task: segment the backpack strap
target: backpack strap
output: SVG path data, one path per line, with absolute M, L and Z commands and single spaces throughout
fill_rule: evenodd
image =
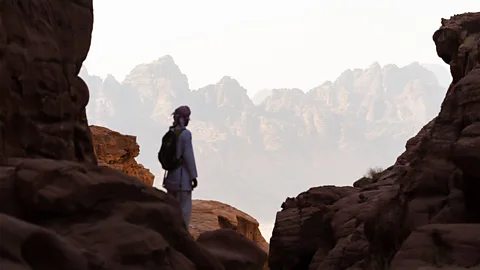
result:
M 181 133 L 187 128 L 183 127 L 179 129 L 174 129 L 173 132 L 174 132 L 176 136 L 177 144 L 180 142 L 178 141 L 181 134 Z M 183 156 L 184 155 L 180 156 L 179 160 L 183 160 Z

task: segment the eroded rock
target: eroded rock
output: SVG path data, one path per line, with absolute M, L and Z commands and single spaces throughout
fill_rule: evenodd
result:
M 468 268 L 474 267 L 480 265 L 480 258 L 478 255 L 480 251 L 480 224 L 433 224 L 420 227 L 410 234 L 410 235 L 404 242 L 392 261 L 391 269 L 417 269 L 421 267 L 435 269 L 452 266 L 453 265 L 457 267 Z
M 184 227 L 178 204 L 172 197 L 116 170 L 91 164 L 47 159 L 15 159 L 11 158 L 2 162 L 0 169 L 0 198 L 14 198 L 14 200 L 0 205 L 0 213 L 10 216 L 2 221 L 0 246 L 2 251 L 0 265 L 16 265 L 21 269 L 41 269 L 35 266 L 51 266 L 56 263 L 70 269 L 111 269 L 225 269 L 215 257 L 193 239 Z M 52 255 L 44 256 L 42 250 L 53 251 L 57 254 L 66 254 L 67 258 L 57 258 L 51 262 Z
M 229 205 L 217 201 L 207 200 L 193 200 L 192 213 L 190 229 L 191 234 L 196 238 L 204 232 L 220 229 L 231 229 L 235 230 L 254 242 L 265 251 L 268 252 L 269 246 L 268 244 L 261 234 L 258 221 L 247 214 Z
M 197 241 L 205 247 L 220 260 L 226 269 L 233 270 L 257 269 L 258 270 L 264 269 L 264 266 L 267 259 L 267 253 L 255 243 L 244 236 L 231 229 L 218 229 L 220 230 L 208 231 L 203 233 L 198 237 Z
M 480 134 L 480 85 L 480 13 L 466 13 L 442 20 L 442 26 L 433 36 L 439 56 L 450 66 L 453 79 L 442 105 L 439 115 L 430 122 L 413 138 L 407 142 L 406 149 L 393 166 L 382 172 L 378 179 L 369 183 L 357 183 L 356 187 L 321 187 L 312 189 L 293 199 L 287 199 L 277 217 L 270 245 L 269 265 L 271 269 L 349 270 L 412 269 L 443 267 L 454 269 L 458 267 L 480 267 L 478 243 L 478 227 L 480 223 L 480 150 L 478 138 Z
M 150 171 L 142 165 L 137 163 L 138 162 L 134 159 L 139 155 L 140 149 L 135 136 L 119 134 L 121 133 L 114 131 L 107 128 L 98 126 L 90 126 L 90 128 L 92 135 L 95 153 L 98 159 L 99 165 L 107 166 L 111 168 L 117 169 L 129 175 L 137 178 L 149 186 L 153 186 L 154 176 Z
M 0 10 L 0 127 L 0 157 L 15 157 L 34 158 L 38 157 L 96 163 L 91 137 L 86 118 L 85 109 L 89 99 L 89 93 L 86 83 L 78 76 L 82 63 L 86 58 L 90 45 L 93 16 L 91 1 L 67 1 L 63 4 L 34 0 L 28 2 L 20 1 L 5 1 Z
M 170 269 L 214 269 L 227 269 L 221 262 L 242 262 L 224 258 L 242 256 L 250 263 L 258 258 L 235 252 L 213 253 L 212 247 L 226 245 L 221 241 L 209 244 L 208 248 L 196 241 L 185 228 L 178 202 L 169 195 L 117 170 L 97 165 L 90 132 L 85 115 L 85 106 L 89 100 L 88 90 L 85 84 L 77 75 L 89 49 L 93 20 L 92 0 L 39 1 L 3 1 L 0 13 L 0 220 L 0 265 L 6 269 L 71 269 L 75 270 Z M 230 229 L 229 235 L 237 239 L 240 246 L 252 245 L 259 249 L 254 243 Z

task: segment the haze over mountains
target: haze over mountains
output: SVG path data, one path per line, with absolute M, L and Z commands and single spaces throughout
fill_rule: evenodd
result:
M 190 128 L 193 132 L 195 152 L 199 169 L 199 185 L 194 194 L 194 198 L 213 199 L 233 205 L 257 218 L 262 223 L 273 223 L 275 215 L 285 197 L 294 196 L 312 186 L 327 185 L 350 185 L 361 176 L 371 166 L 389 166 L 404 149 L 405 142 L 438 113 L 450 79 L 448 71 L 444 66 L 412 64 L 401 68 L 394 65 L 380 66 L 377 62 L 365 69 L 346 70 L 334 82 L 326 82 L 306 92 L 299 89 L 277 89 L 260 91 L 251 99 L 247 92 L 235 78 L 225 76 L 215 83 L 193 91 L 189 88 L 188 79 L 169 55 L 150 63 L 138 65 L 121 83 L 109 75 L 105 79 L 89 74 L 85 67 L 81 72 L 81 76 L 89 86 L 91 92 L 87 112 L 90 124 L 102 125 L 120 132 L 137 136 L 141 149 L 138 161 L 150 168 L 156 176 L 156 186 L 160 188 L 163 173 L 156 158 L 161 138 L 171 122 L 171 113 L 177 105 L 189 104 L 193 111 Z

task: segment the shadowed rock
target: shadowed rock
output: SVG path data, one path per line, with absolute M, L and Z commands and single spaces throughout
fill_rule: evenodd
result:
M 32 1 L 3 1 L 0 11 L 0 105 L 0 265 L 6 269 L 65 269 L 82 270 L 103 269 L 107 270 L 188 269 L 226 269 L 221 262 L 251 262 L 254 257 L 244 254 L 245 260 L 224 260 L 242 254 L 225 252 L 215 253 L 209 250 L 216 245 L 225 246 L 223 242 L 209 242 L 208 249 L 196 242 L 186 229 L 176 200 L 167 194 L 117 170 L 97 165 L 90 132 L 85 115 L 85 107 L 89 98 L 88 90 L 84 82 L 77 75 L 89 49 L 93 20 L 92 0 Z M 237 239 L 240 247 L 248 245 L 258 248 L 254 243 L 231 230 L 228 242 L 235 245 L 230 239 Z
M 450 65 L 453 81 L 443 101 L 439 115 L 431 121 L 413 138 L 407 142 L 405 152 L 399 156 L 395 164 L 378 175 L 374 181 L 357 182 L 355 187 L 323 187 L 313 188 L 294 198 L 288 198 L 282 206 L 282 211 L 278 212 L 270 246 L 269 265 L 271 269 L 319 270 L 366 269 L 372 270 L 389 269 L 395 270 L 412 269 L 458 269 L 480 266 L 480 250 L 478 246 L 480 234 L 480 123 L 480 13 L 466 13 L 442 20 L 442 26 L 433 36 L 438 55 Z
M 62 5 L 49 1 L 32 0 L 27 2 L 21 1 L 4 1 L 0 10 L 1 21 L 0 28 L 0 148 L 0 157 L 16 157 L 35 158 L 39 157 L 86 162 L 95 164 L 96 160 L 92 146 L 92 141 L 86 118 L 85 107 L 89 100 L 89 92 L 86 84 L 78 75 L 90 47 L 93 15 L 91 1 L 66 1 Z

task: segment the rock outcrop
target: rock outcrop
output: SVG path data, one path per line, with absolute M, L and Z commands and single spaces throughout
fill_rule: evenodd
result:
M 393 270 L 414 269 L 462 269 L 480 266 L 480 144 L 480 22 L 480 13 L 466 13 L 442 20 L 442 26 L 433 36 L 439 57 L 450 65 L 453 81 L 449 88 L 437 117 L 432 120 L 413 138 L 407 142 L 406 149 L 393 166 L 377 175 L 375 181 L 359 184 L 355 187 L 323 187 L 313 188 L 294 198 L 288 198 L 278 213 L 270 245 L 269 269 L 310 269 L 334 270 L 349 269 L 389 269 Z
M 208 231 L 200 235 L 197 240 L 200 243 L 218 259 L 226 269 L 237 270 L 247 270 L 245 269 L 259 270 L 263 269 L 268 270 L 268 266 L 266 265 L 267 259 L 267 253 L 256 244 L 235 231 L 230 229 L 221 229 L 213 231 Z
M 93 23 L 88 23 L 92 18 L 91 4 L 87 1 L 74 1 L 81 4 L 70 3 L 58 6 L 59 10 L 53 11 L 49 4 L 39 1 L 9 1 L 2 4 L 0 30 L 0 108 L 0 157 L 16 157 L 31 158 L 42 157 L 92 163 L 96 163 L 90 132 L 88 128 L 85 108 L 89 99 L 89 91 L 84 81 L 77 76 L 89 50 Z
M 0 211 L 4 215 L 1 220 L 0 232 L 1 266 L 8 265 L 7 269 L 176 269 L 225 269 L 215 257 L 191 237 L 184 227 L 178 204 L 172 197 L 114 169 L 81 163 L 43 159 L 9 159 L 3 161 L 0 168 L 1 198 Z
M 4 1 L 0 13 L 0 207 L 0 264 L 2 269 L 64 269 L 83 270 L 102 269 L 106 270 L 139 269 L 206 269 L 238 269 L 244 266 L 254 269 L 262 267 L 264 253 L 254 243 L 233 230 L 213 232 L 202 237 L 202 242 L 196 241 L 185 228 L 178 203 L 169 195 L 117 170 L 98 165 L 85 115 L 85 107 L 89 98 L 87 86 L 77 75 L 89 49 L 93 20 L 92 0 L 32 1 Z
M 150 171 L 142 165 L 137 163 L 135 159 L 139 154 L 140 148 L 136 141 L 136 136 L 124 135 L 104 127 L 96 126 L 90 126 L 90 130 L 92 134 L 94 149 L 99 165 L 108 167 L 119 170 L 129 175 L 137 178 L 149 186 L 153 186 L 154 176 Z
M 205 200 L 193 200 L 191 222 L 190 227 L 190 231 L 193 237 L 196 238 L 204 232 L 220 229 L 233 229 L 255 243 L 265 251 L 268 252 L 269 248 L 269 245 L 261 234 L 258 221 L 249 215 L 229 205 L 217 201 Z
M 207 241 L 207 246 L 215 241 L 211 239 L 225 239 L 224 244 L 227 244 L 225 248 L 230 245 L 226 243 L 232 242 L 239 237 L 235 236 L 226 236 L 227 233 L 223 232 L 215 233 L 215 231 L 232 230 L 239 233 L 256 245 L 256 247 L 252 247 L 251 243 L 244 243 L 244 246 L 238 245 L 235 246 L 237 253 L 242 255 L 234 260 L 228 258 L 221 255 L 222 260 L 224 264 L 232 265 L 236 260 L 244 262 L 236 264 L 243 267 L 237 269 L 249 269 L 246 265 L 263 265 L 262 269 L 267 270 L 268 266 L 267 258 L 269 250 L 269 245 L 261 234 L 258 221 L 249 215 L 229 205 L 217 201 L 207 200 L 193 200 L 192 207 L 192 213 L 190 227 L 190 232 L 194 238 L 203 244 Z

